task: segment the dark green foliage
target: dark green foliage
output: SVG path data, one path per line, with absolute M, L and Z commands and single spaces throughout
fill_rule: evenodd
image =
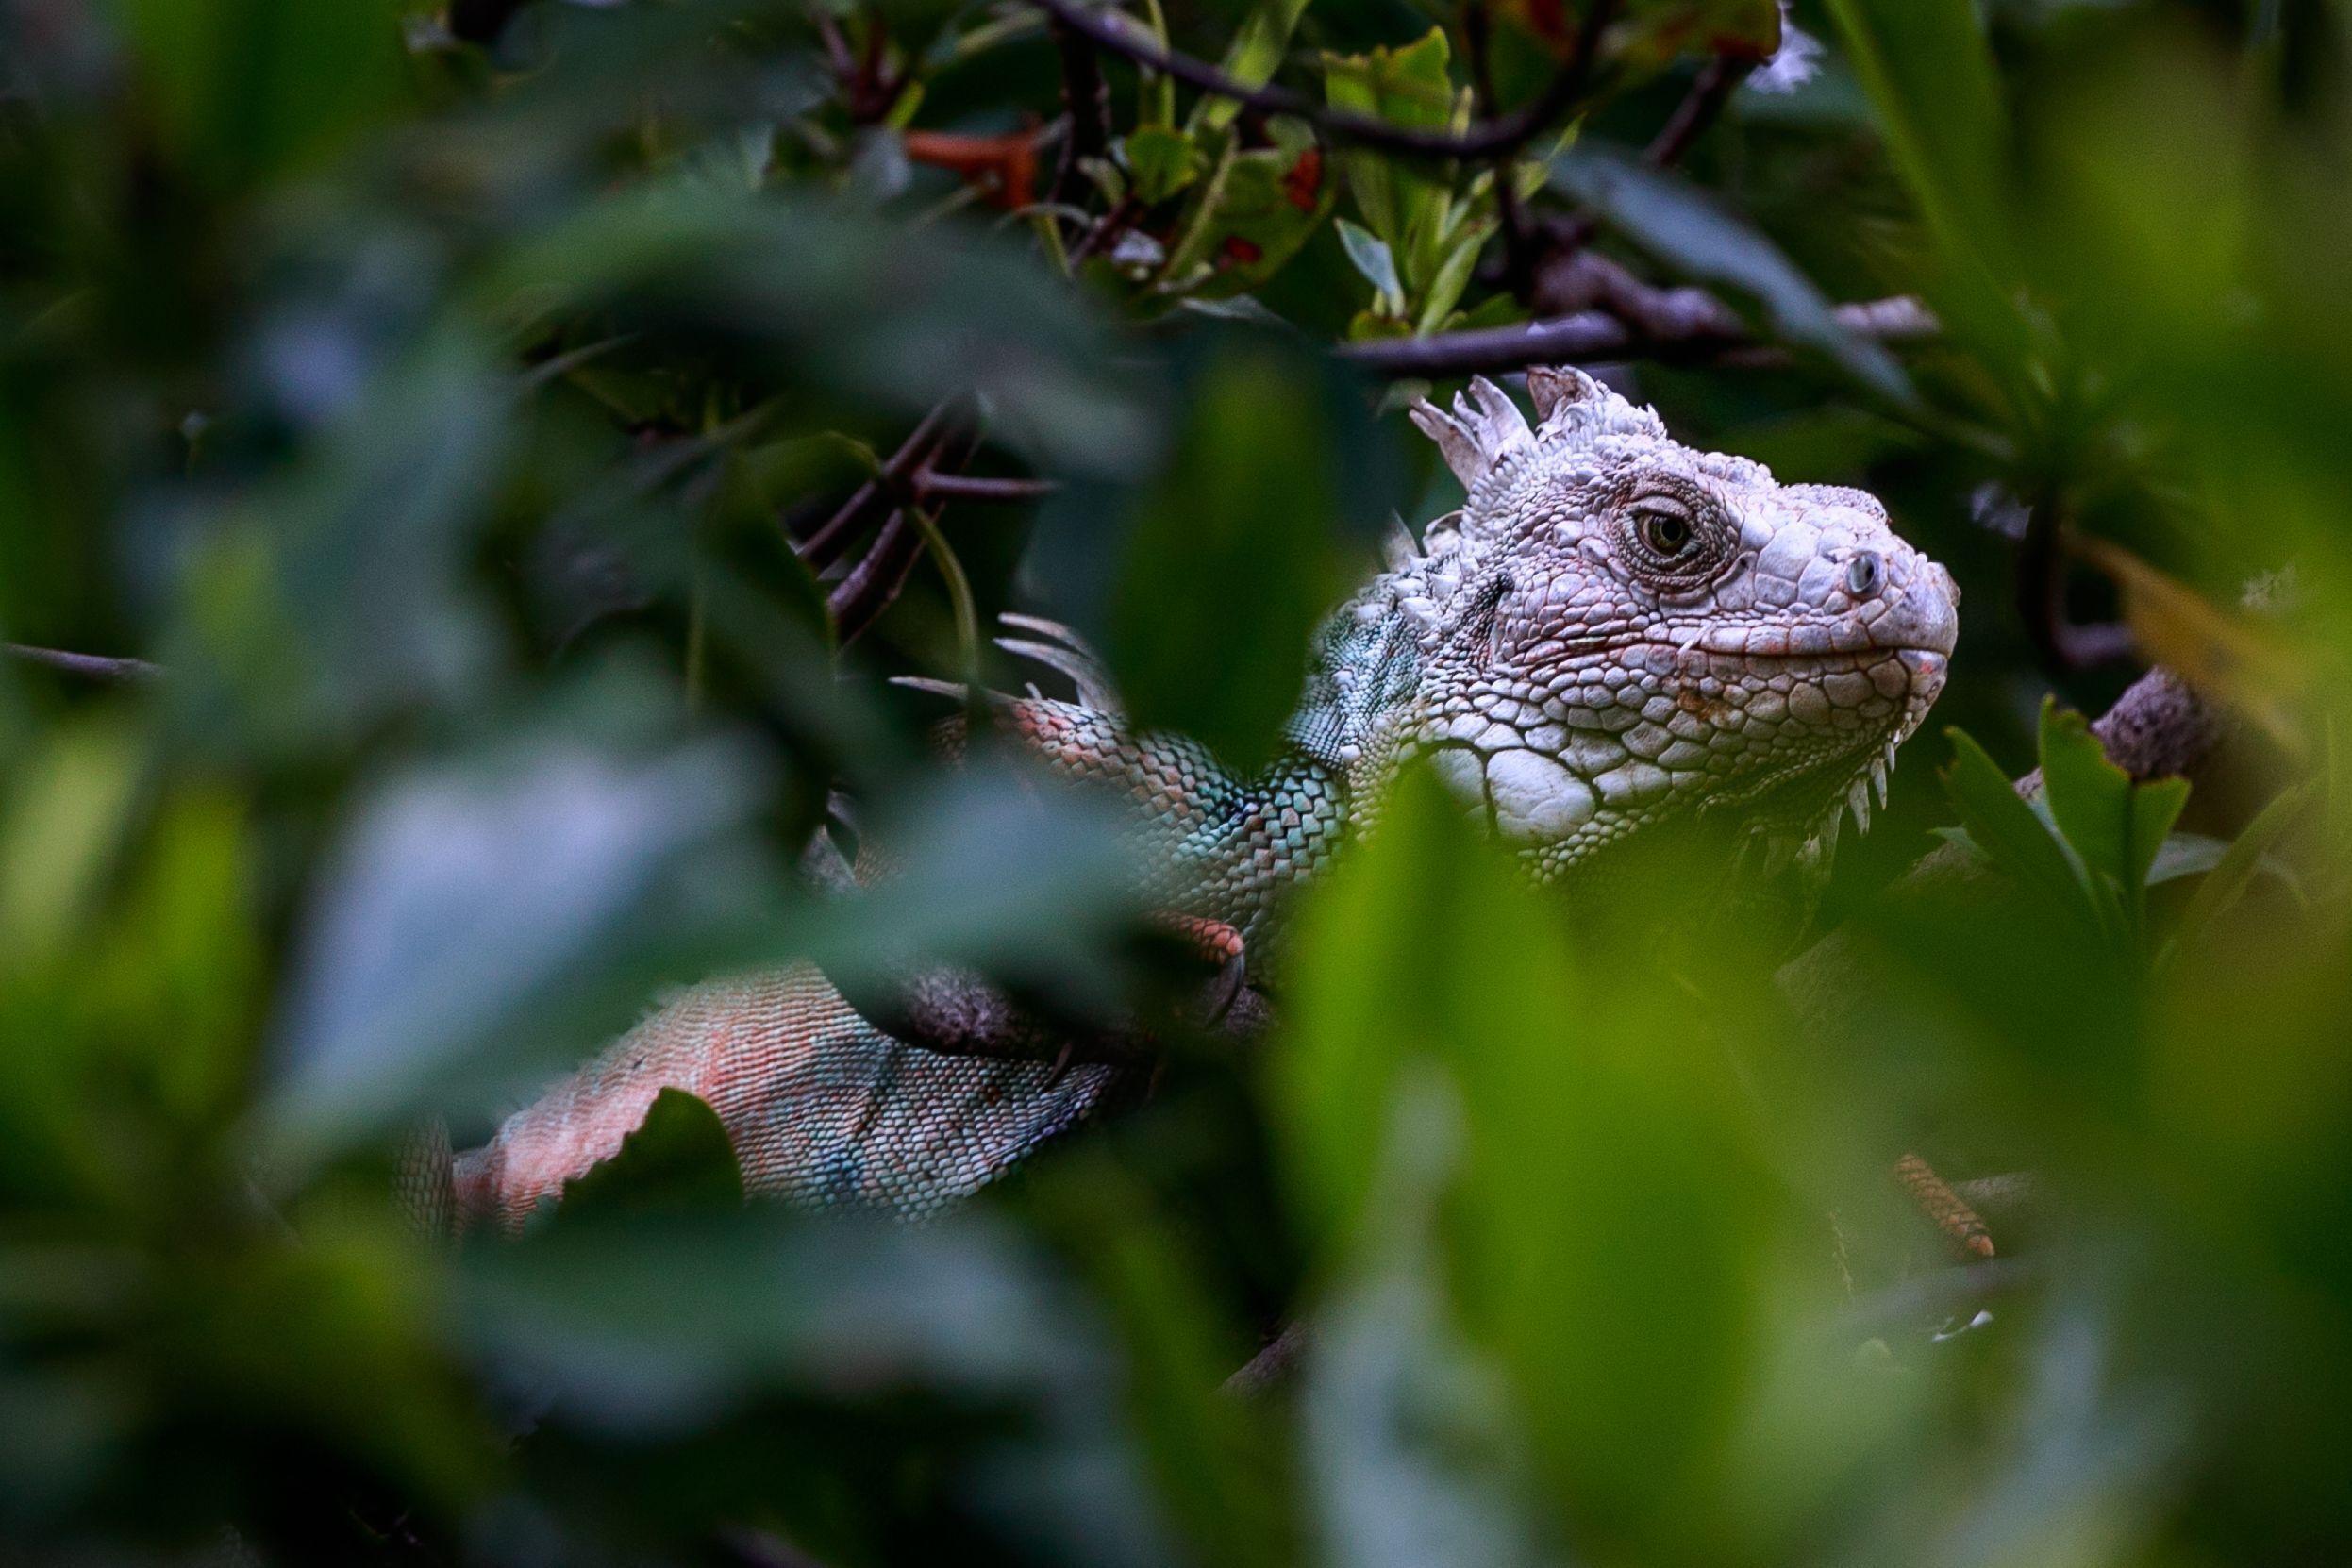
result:
M 569 1221 L 590 1214 L 690 1208 L 726 1208 L 742 1201 L 742 1180 L 723 1124 L 707 1103 L 678 1089 L 664 1089 L 657 1094 L 641 1126 L 625 1139 L 617 1155 L 565 1185 L 559 1211 Z
M 1710 66 L 1778 39 L 1768 0 L 1630 0 L 1576 102 L 1505 166 L 1320 134 L 1326 103 L 1423 133 L 1487 125 L 1555 80 L 1585 8 L 1231 1 L 1123 8 L 1140 33 L 1288 95 L 1269 113 L 1102 58 L 1110 118 L 1062 178 L 1062 114 L 1055 40 L 1027 5 L 484 2 L 445 17 L 425 0 L 0 0 L 0 642 L 155 662 L 111 681 L 0 656 L 0 1561 L 18 1562 L 1200 1563 L 2333 1562 L 2352 1554 L 2352 242 L 2344 15 L 2327 5 L 1799 0 L 1819 68 L 1781 96 L 1743 88 L 1666 170 L 1642 157 Z M 1967 591 L 1951 686 L 1866 840 L 1847 831 L 1817 913 L 1678 842 L 1610 885 L 1539 893 L 1417 773 L 1249 974 L 1276 995 L 1277 1028 L 1252 1048 L 1181 1038 L 1134 1110 L 930 1227 L 896 1230 L 751 1204 L 716 1113 L 680 1092 L 521 1237 L 420 1238 L 399 1206 L 401 1152 L 437 1117 L 460 1145 L 683 984 L 797 958 L 870 985 L 914 960 L 972 964 L 1059 1006 L 1131 1005 L 1159 981 L 1117 840 L 985 752 L 944 776 L 929 742 L 953 706 L 882 676 L 1067 688 L 987 640 L 999 609 L 1055 616 L 1096 639 L 1138 719 L 1190 729 L 1243 767 L 1276 746 L 1313 624 L 1362 574 L 1391 512 L 1417 527 L 1460 496 L 1384 388 L 1332 352 L 1580 307 L 1542 266 L 1512 291 L 1511 208 L 1534 260 L 1565 231 L 1652 282 L 1716 290 L 1772 354 L 1637 353 L 1622 378 L 1693 444 L 1764 457 L 1786 481 L 1862 485 Z M 2127 777 L 2088 729 L 2134 670 L 2068 664 L 2071 624 L 2112 620 L 2225 708 L 2233 739 L 2194 784 Z M 2028 1207 L 1978 1188 L 2000 1258 L 1965 1267 L 1888 1174 L 1911 1150 L 1955 1179 L 2030 1174 Z M 904 870 L 851 902 L 818 897 L 794 872 L 835 790 Z M 856 613 L 844 576 L 892 508 L 914 505 L 942 540 Z M 1903 292 L 1937 311 L 1931 342 L 1878 343 L 1828 307 Z M 1220 1382 L 1290 1320 L 1314 1326 L 1291 1380 L 1243 1400 Z M 928 492 L 892 459 L 936 410 L 940 473 L 1060 487 Z M 809 544 L 866 480 L 886 494 L 840 558 Z

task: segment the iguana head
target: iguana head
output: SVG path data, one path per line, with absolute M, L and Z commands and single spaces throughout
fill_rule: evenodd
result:
M 1658 420 L 1576 370 L 1537 370 L 1526 376 L 1539 422 L 1531 425 L 1503 392 L 1481 378 L 1449 413 L 1424 401 L 1412 412 L 1468 490 L 1466 505 L 1403 549 L 1332 634 L 1356 647 L 1323 665 L 1351 768 L 1429 751 L 1442 774 L 1547 876 L 1653 822 L 1722 813 L 1789 842 L 1821 837 L 1846 804 L 1866 824 L 1869 790 L 1940 692 L 1957 635 L 1957 588 L 1947 572 L 1896 537 L 1878 500 L 1856 489 L 1780 484 L 1758 462 L 1679 445 Z

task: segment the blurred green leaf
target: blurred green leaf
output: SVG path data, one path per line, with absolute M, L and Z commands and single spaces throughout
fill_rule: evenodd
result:
M 18 759 L 0 819 L 0 949 L 5 968 L 38 965 L 55 955 L 83 926 L 125 831 L 139 774 L 132 736 L 117 726 L 89 725 L 58 735 L 29 759 Z
M 1474 828 L 1426 768 L 1401 778 L 1373 838 L 1309 897 L 1296 934 L 1292 1025 L 1276 1072 L 1293 1190 L 1316 1236 L 1344 1256 L 1383 1226 L 1384 1206 L 1374 1198 L 1383 1145 L 1365 1129 L 1398 1125 L 1400 1087 L 1430 1065 L 1443 1069 L 1461 1109 L 1460 1164 L 1444 1208 L 1450 1277 L 1464 1325 L 1510 1372 L 1513 1397 L 1561 1499 L 1598 1540 L 1665 1542 L 1686 1528 L 1661 1500 L 1706 1473 L 1726 1435 L 1751 1342 L 1759 1250 L 1771 1229 L 1765 1184 L 1730 1067 L 1664 978 L 1638 969 L 1595 985 L 1565 940 L 1560 917 Z
M 2017 327 L 2012 293 L 2019 274 L 2003 192 L 2009 120 L 1991 50 L 1972 0 L 1827 0 L 1854 70 L 1867 91 L 1893 157 L 1932 232 L 1946 269 L 1933 298 L 1948 323 L 1995 353 L 2013 354 Z
M 108 0 L 154 84 L 169 135 L 183 156 L 209 176 L 232 184 L 316 159 L 402 100 L 406 85 L 402 30 L 403 7 L 395 0 L 340 0 L 324 6 L 297 0 Z
M 544 743 L 490 757 L 470 767 L 423 770 L 387 783 L 353 820 L 318 889 L 278 1023 L 281 1067 L 271 1118 L 292 1153 L 380 1128 L 387 1117 L 417 1110 L 422 1089 L 523 1009 L 547 1006 L 549 987 L 578 973 L 684 859 L 744 820 L 755 783 L 747 759 L 715 743 L 640 759 L 599 753 L 575 744 Z
M 2214 922 L 2238 903 L 2264 868 L 2266 858 L 2302 813 L 2310 799 L 2310 787 L 2294 787 L 2283 791 L 2245 826 L 2206 874 L 2176 925 L 2165 950 L 2166 958 L 2198 942 L 2212 928 Z
M 1900 365 L 1883 346 L 1846 330 L 1816 286 L 1761 234 L 1726 213 L 1672 175 L 1647 170 L 1621 158 L 1581 145 L 1553 161 L 1551 178 L 1556 187 L 1608 215 L 1643 246 L 1688 276 L 1728 288 L 1759 304 L 1775 336 L 1822 353 L 1875 392 L 1898 406 L 1911 405 L 1915 396 Z
M 742 1203 L 744 1191 L 737 1159 L 724 1125 L 707 1102 L 681 1090 L 665 1087 L 656 1094 L 642 1124 L 624 1139 L 618 1153 L 564 1184 L 560 1211 L 569 1224 L 588 1215 L 726 1207 Z
M 1193 375 L 1184 424 L 1166 468 L 1144 498 L 1129 541 L 1112 609 L 1109 655 L 1138 725 L 1178 729 L 1199 738 L 1230 765 L 1246 772 L 1272 757 L 1303 679 L 1309 635 L 1343 583 L 1336 523 L 1341 486 L 1332 470 L 1339 439 L 1321 377 L 1266 338 L 1225 338 Z

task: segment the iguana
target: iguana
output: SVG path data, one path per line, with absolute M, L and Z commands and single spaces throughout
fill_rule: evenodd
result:
M 1729 813 L 1775 843 L 1820 843 L 1848 809 L 1866 826 L 1870 792 L 1941 690 L 1957 636 L 1957 587 L 1946 571 L 1896 538 L 1878 501 L 1852 488 L 1780 484 L 1758 462 L 1678 445 L 1656 417 L 1573 368 L 1526 373 L 1536 424 L 1483 377 L 1446 412 L 1424 400 L 1410 410 L 1468 492 L 1462 509 L 1391 543 L 1389 564 L 1322 629 L 1282 753 L 1260 776 L 1238 779 L 1186 738 L 1131 731 L 1094 682 L 1080 678 L 1080 701 L 999 698 L 1001 720 L 1058 773 L 1124 793 L 1139 824 L 1138 874 L 1169 911 L 1247 949 L 1270 935 L 1288 892 L 1325 864 L 1403 762 L 1422 753 L 1542 880 L 1564 876 L 1654 824 L 1686 814 Z M 709 1101 L 728 1130 L 748 1191 L 808 1205 L 859 1205 L 919 1217 L 969 1194 L 1109 1101 L 1130 1068 L 940 1055 L 900 1043 L 864 1020 L 815 969 L 798 964 L 687 991 L 455 1162 L 459 1223 L 514 1229 L 569 1179 L 613 1154 L 665 1086 Z M 1036 656 L 1075 669 L 1068 649 L 1024 643 Z

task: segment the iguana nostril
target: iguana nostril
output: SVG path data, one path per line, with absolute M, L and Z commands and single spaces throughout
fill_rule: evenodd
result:
M 1858 598 L 1869 597 L 1877 593 L 1884 579 L 1883 559 L 1877 552 L 1865 550 L 1853 555 L 1846 569 L 1846 586 L 1850 594 Z

